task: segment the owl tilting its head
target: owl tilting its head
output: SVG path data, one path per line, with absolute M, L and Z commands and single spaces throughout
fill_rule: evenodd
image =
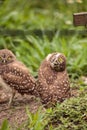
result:
M 49 54 L 46 59 L 46 60 L 50 62 L 50 67 L 54 70 L 58 72 L 64 71 L 66 68 L 66 59 L 64 55 L 59 53 L 52 53 L 54 54 Z
M 59 101 L 60 102 L 64 100 L 66 98 L 70 97 L 70 86 L 69 79 L 66 69 L 66 59 L 64 55 L 60 53 L 56 53 L 58 52 L 50 54 L 43 60 L 43 61 L 40 67 L 38 72 L 37 89 L 40 97 L 42 101 L 42 103 L 47 104 L 49 107 L 49 105 L 53 105 Z
M 0 76 L 3 81 L 5 84 L 6 85 L 10 87 L 13 91 L 12 96 L 10 100 L 10 105 L 11 103 L 15 93 L 15 90 L 19 92 L 21 94 L 26 94 L 24 93 L 33 95 L 37 94 L 36 90 L 35 89 L 36 83 L 34 82 L 36 82 L 34 78 L 30 73 L 27 67 L 22 63 L 17 60 L 15 56 L 10 50 L 6 49 L 2 49 L 1 51 L 0 49 Z

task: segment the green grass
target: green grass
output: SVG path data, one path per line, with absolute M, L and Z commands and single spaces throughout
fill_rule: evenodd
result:
M 86 46 L 87 42 L 86 38 L 81 38 L 77 35 L 68 38 L 66 37 L 60 37 L 59 33 L 56 33 L 52 39 L 53 40 L 49 40 L 49 38 L 43 35 L 43 38 L 41 38 L 33 36 L 27 35 L 25 38 L 25 40 L 21 39 L 20 39 L 17 37 L 13 38 L 9 37 L 5 39 L 3 38 L 0 39 L 2 44 L 2 48 L 5 48 L 3 47 L 10 49 L 16 54 L 17 58 L 26 64 L 29 68 L 31 72 L 35 77 L 37 74 L 38 69 L 43 59 L 50 53 L 55 52 L 59 52 L 64 53 L 67 58 L 67 69 L 71 77 L 78 77 L 82 75 L 87 75 L 87 69 L 86 71 L 87 61 L 87 48 Z M 7 44 L 8 43 L 10 44 Z
M 59 1 L 55 0 L 56 1 L 47 0 L 49 1 L 44 0 L 40 1 L 40 0 L 35 1 L 29 0 L 22 1 L 24 0 L 16 0 L 14 1 L 10 0 L 6 0 L 0 4 L 0 25 L 5 28 L 15 29 L 24 29 L 22 30 L 29 29 L 34 29 L 38 28 L 41 29 L 45 29 L 64 28 L 73 28 L 73 24 L 72 19 L 73 13 L 77 12 L 86 11 L 86 6 L 87 2 L 86 0 L 82 0 L 82 3 L 80 3 L 77 1 L 71 0 L 74 2 L 70 4 L 70 3 L 64 0 Z
M 7 120 L 4 120 L 2 125 L 0 129 L 1 130 L 10 130 L 9 124 Z

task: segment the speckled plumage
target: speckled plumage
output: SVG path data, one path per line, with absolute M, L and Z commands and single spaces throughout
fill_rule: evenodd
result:
M 36 93 L 35 86 L 36 86 L 35 79 L 31 75 L 29 71 L 25 65 L 18 61 L 17 60 L 15 56 L 11 51 L 6 49 L 2 49 L 1 51 L 0 49 L 0 75 L 3 80 L 7 86 L 8 85 L 11 89 L 12 87 L 12 90 L 16 90 L 20 93 L 23 94 L 27 93 L 26 94 L 28 93 L 29 94 L 34 94 Z
M 69 79 L 66 69 L 66 59 L 64 55 L 59 53 L 51 53 L 53 54 L 49 54 L 42 63 L 40 67 L 38 72 L 37 89 L 39 93 L 41 99 L 43 103 L 47 104 L 48 105 L 53 105 L 58 101 L 60 102 L 64 100 L 64 99 L 69 97 L 70 95 L 70 86 Z

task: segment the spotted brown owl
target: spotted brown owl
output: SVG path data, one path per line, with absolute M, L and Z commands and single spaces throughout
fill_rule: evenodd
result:
M 36 92 L 37 93 L 35 89 L 36 84 L 35 81 L 35 80 L 31 75 L 29 71 L 26 66 L 17 60 L 15 56 L 10 50 L 6 49 L 2 49 L 1 51 L 0 49 L 0 76 L 2 79 L 5 85 L 6 85 L 12 89 L 12 97 L 10 99 L 9 103 L 10 105 L 12 101 L 15 94 L 15 90 L 17 91 L 21 94 L 31 94 L 33 95 L 34 93 L 34 96 Z
M 42 103 L 49 105 L 55 105 L 55 103 L 63 101 L 64 99 L 69 97 L 70 95 L 70 86 L 69 79 L 66 69 L 66 59 L 64 55 L 60 53 L 51 53 L 53 54 L 49 54 L 42 63 L 40 67 L 38 72 L 37 89 L 39 93 L 39 95 L 42 101 Z

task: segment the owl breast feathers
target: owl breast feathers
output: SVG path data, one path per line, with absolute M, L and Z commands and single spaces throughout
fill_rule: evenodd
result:
M 69 79 L 66 69 L 66 59 L 64 55 L 60 53 L 51 53 L 53 54 L 49 54 L 42 63 L 40 67 L 38 72 L 37 89 L 39 93 L 41 99 L 43 103 L 48 104 L 54 104 L 58 102 L 59 100 L 60 102 L 63 101 L 66 97 L 67 99 L 70 95 L 70 86 Z

